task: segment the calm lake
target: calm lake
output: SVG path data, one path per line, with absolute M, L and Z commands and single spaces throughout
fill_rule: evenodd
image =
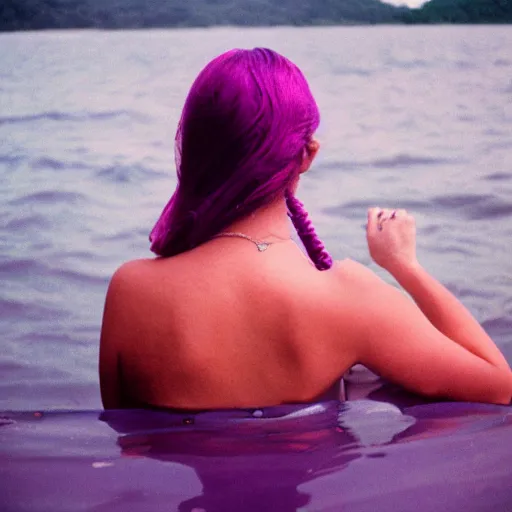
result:
M 321 109 L 322 120 L 318 135 L 323 147 L 313 170 L 306 175 L 299 192 L 329 250 L 337 258 L 350 257 L 371 266 L 363 227 L 368 206 L 405 207 L 417 216 L 419 260 L 469 307 L 512 362 L 512 32 L 508 26 L 413 27 L 381 26 L 375 27 L 267 28 L 244 29 L 234 28 L 141 31 L 74 31 L 0 34 L 0 334 L 0 410 L 69 409 L 100 409 L 97 369 L 98 343 L 104 297 L 111 273 L 125 260 L 149 256 L 148 233 L 175 186 L 173 155 L 174 134 L 184 99 L 195 76 L 210 59 L 231 47 L 271 47 L 293 60 L 305 72 Z

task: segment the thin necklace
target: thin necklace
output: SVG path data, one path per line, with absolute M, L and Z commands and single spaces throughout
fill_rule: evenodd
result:
M 261 240 L 255 239 L 250 236 L 240 232 L 223 232 L 213 236 L 212 238 L 228 237 L 229 238 L 241 238 L 249 241 L 256 245 L 259 252 L 265 251 L 271 245 L 278 242 L 266 242 Z M 280 241 L 285 241 L 284 239 Z

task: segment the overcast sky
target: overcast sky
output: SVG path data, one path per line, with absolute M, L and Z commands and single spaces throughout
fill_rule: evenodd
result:
M 427 0 L 382 0 L 380 1 L 394 5 L 406 5 L 409 7 L 418 7 L 427 2 L 425 1 Z

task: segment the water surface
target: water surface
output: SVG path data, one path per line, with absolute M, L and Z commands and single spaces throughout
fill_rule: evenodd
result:
M 318 161 L 305 177 L 300 192 L 322 237 L 335 258 L 350 257 L 370 265 L 363 228 L 367 207 L 377 205 L 407 208 L 417 216 L 419 253 L 422 263 L 463 300 L 512 361 L 512 265 L 510 254 L 512 235 L 512 33 L 508 27 L 391 27 L 243 28 L 117 32 L 78 31 L 0 34 L 0 251 L 0 326 L 2 349 L 0 356 L 0 410 L 69 409 L 96 409 L 100 407 L 97 371 L 98 340 L 104 296 L 110 275 L 124 260 L 149 256 L 147 235 L 174 187 L 173 138 L 182 103 L 196 74 L 212 57 L 232 47 L 269 46 L 292 58 L 306 73 L 323 114 L 318 136 L 323 146 Z

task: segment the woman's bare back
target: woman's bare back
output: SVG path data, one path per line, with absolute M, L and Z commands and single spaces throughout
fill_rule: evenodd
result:
M 216 240 L 172 259 L 140 260 L 125 265 L 114 279 L 107 306 L 103 337 L 115 340 L 109 344 L 112 354 L 118 354 L 119 406 L 150 405 L 189 408 L 255 407 L 290 402 L 306 402 L 328 394 L 334 395 L 343 372 L 353 364 L 350 329 L 339 331 L 344 319 L 340 312 L 344 298 L 338 282 L 332 272 L 317 272 L 292 241 L 276 243 L 262 254 L 246 240 Z M 103 392 L 108 395 L 109 386 L 103 385 Z M 109 301 L 116 310 L 108 311 Z M 347 347 L 345 354 L 342 348 L 345 340 Z

